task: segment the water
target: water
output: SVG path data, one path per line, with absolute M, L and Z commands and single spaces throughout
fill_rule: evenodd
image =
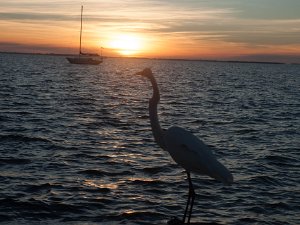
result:
M 81 66 L 69 64 L 63 57 L 26 55 L 0 54 L 0 221 L 6 224 L 164 224 L 173 216 L 182 217 L 187 197 L 187 184 L 184 170 L 175 164 L 167 153 L 162 151 L 153 141 L 148 119 L 148 100 L 152 92 L 151 86 L 147 80 L 132 74 L 146 67 L 152 67 L 161 90 L 161 102 L 159 106 L 159 115 L 162 127 L 177 125 L 186 128 L 211 146 L 218 159 L 232 171 L 236 182 L 231 187 L 224 186 L 208 177 L 192 174 L 197 194 L 192 221 L 213 222 L 224 224 L 299 224 L 300 186 L 299 166 L 300 126 L 300 65 L 280 65 L 202 62 L 132 59 L 106 59 L 101 66 Z

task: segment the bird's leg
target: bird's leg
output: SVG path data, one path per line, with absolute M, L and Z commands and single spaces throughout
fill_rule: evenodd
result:
M 189 214 L 187 224 L 190 224 L 191 214 L 192 216 L 192 210 L 194 202 L 195 197 L 195 193 L 191 178 L 190 179 L 190 174 L 188 173 L 189 189 L 189 195 L 192 199 L 191 202 Z
M 194 201 L 195 196 L 194 196 L 195 194 L 193 186 L 191 179 L 191 176 L 189 172 L 188 171 L 186 172 L 187 174 L 189 184 L 189 188 L 188 201 L 187 201 L 185 209 L 183 218 L 182 222 L 183 224 L 185 223 L 185 219 L 187 215 L 187 213 L 189 210 L 188 224 L 190 223 L 190 219 L 192 212 L 191 214 L 191 207 L 190 210 L 189 209 L 190 204 L 191 200 L 192 197 L 192 202 L 191 206 L 192 208 L 193 207 Z
M 189 208 L 191 198 L 190 193 L 190 188 L 189 186 L 188 200 L 186 204 L 186 205 L 183 218 L 182 221 L 182 223 L 185 223 L 185 220 L 187 212 Z M 188 177 L 191 175 L 189 174 L 191 173 L 187 172 Z

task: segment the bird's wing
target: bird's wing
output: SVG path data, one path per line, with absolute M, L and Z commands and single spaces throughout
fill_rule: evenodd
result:
M 188 171 L 192 171 L 197 173 L 209 175 L 210 176 L 225 183 L 231 183 L 232 179 L 232 176 L 226 167 L 219 163 L 208 146 L 195 136 L 191 133 L 179 127 L 171 127 L 166 131 L 165 135 L 165 139 L 166 149 L 174 160 L 176 162 Z
M 207 146 L 199 139 L 191 133 L 179 127 L 170 127 L 165 134 L 165 141 L 168 151 L 172 157 L 177 163 L 183 167 L 188 170 L 195 171 L 200 167 L 203 173 L 207 173 L 206 171 L 209 166 L 211 160 L 215 160 L 215 157 Z

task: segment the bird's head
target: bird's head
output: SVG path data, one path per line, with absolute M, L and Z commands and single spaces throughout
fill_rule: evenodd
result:
M 152 70 L 149 68 L 145 68 L 145 69 L 141 71 L 136 73 L 136 75 L 139 75 L 149 78 L 153 76 Z

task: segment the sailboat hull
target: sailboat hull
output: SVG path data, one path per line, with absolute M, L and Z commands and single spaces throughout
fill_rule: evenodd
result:
M 72 64 L 78 64 L 93 65 L 97 65 L 103 62 L 101 61 L 103 60 L 97 60 L 92 58 L 76 57 L 67 57 L 67 60 Z

